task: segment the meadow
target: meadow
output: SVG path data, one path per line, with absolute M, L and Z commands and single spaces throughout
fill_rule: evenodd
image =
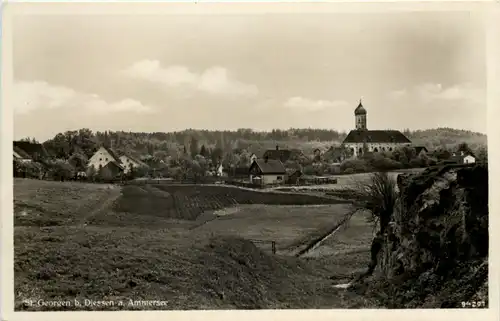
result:
M 169 303 L 163 306 L 85 306 L 78 309 L 97 310 L 140 309 L 309 308 L 342 307 L 343 303 L 339 298 L 339 290 L 331 286 L 349 276 L 348 270 L 360 270 L 366 266 L 369 256 L 363 252 L 369 250 L 369 241 L 364 248 L 359 233 L 365 233 L 367 241 L 370 237 L 367 221 L 361 216 L 356 216 L 354 232 L 345 234 L 350 229 L 342 230 L 316 249 L 301 257 L 297 257 L 297 250 L 327 233 L 353 208 L 343 200 L 285 193 L 256 192 L 230 187 L 123 186 L 16 179 L 14 185 L 14 235 L 16 310 L 47 310 L 76 309 L 75 307 L 45 307 L 25 305 L 26 300 L 84 300 L 163 300 Z M 273 255 L 270 249 L 270 241 L 276 241 L 277 253 Z M 341 243 L 335 243 L 335 237 L 340 237 Z

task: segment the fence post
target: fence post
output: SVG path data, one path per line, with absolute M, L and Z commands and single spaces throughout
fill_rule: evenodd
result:
M 275 254 L 276 254 L 276 245 L 275 241 L 272 241 L 272 253 Z

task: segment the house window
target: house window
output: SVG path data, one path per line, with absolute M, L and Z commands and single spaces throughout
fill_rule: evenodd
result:
M 102 161 L 102 158 L 99 158 L 99 161 Z
M 277 179 L 278 180 L 282 180 L 284 178 L 282 176 L 278 176 Z
M 108 161 L 108 158 L 106 158 L 106 161 Z

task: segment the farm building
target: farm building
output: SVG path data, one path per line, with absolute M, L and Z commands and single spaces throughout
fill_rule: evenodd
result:
M 287 184 L 298 184 L 300 181 L 300 177 L 304 174 L 300 171 L 302 170 L 293 170 L 289 172 L 291 173 L 289 174 L 287 174 L 287 181 L 286 179 Z
M 359 106 L 355 110 L 355 129 L 350 131 L 346 138 L 344 140 L 342 145 L 349 150 L 352 155 L 356 157 L 363 155 L 365 149 L 367 152 L 377 152 L 390 151 L 403 146 L 410 146 L 411 142 L 404 134 L 396 130 L 367 130 L 367 112 L 360 100 Z
M 99 170 L 99 174 L 102 178 L 109 179 L 111 179 L 110 180 L 115 178 L 123 173 L 124 169 L 118 162 L 112 161 L 110 162 L 109 162 L 105 165 Z
M 87 167 L 93 167 L 97 171 L 106 168 L 105 173 L 113 173 L 118 174 L 124 171 L 124 168 L 121 163 L 120 159 L 115 152 L 108 148 L 100 147 L 95 153 L 88 161 Z M 111 163 L 113 165 L 106 166 Z
M 284 149 L 280 149 L 278 145 L 277 144 L 275 149 L 270 149 L 265 152 L 262 158 L 264 159 L 267 158 L 271 160 L 278 160 L 284 163 L 289 160 L 291 160 L 295 158 L 298 158 L 302 156 L 302 152 L 300 150 L 292 149 L 294 150 Z
M 340 146 L 331 146 L 323 155 L 323 159 L 328 162 L 333 163 L 339 163 L 348 158 L 347 150 L 343 148 Z
M 34 143 L 23 141 L 13 141 L 14 151 L 14 157 L 17 153 L 23 159 L 30 159 L 36 161 L 43 159 L 49 158 L 50 156 L 49 154 L 42 144 L 38 143 Z M 28 158 L 25 157 L 28 156 Z
M 121 164 L 124 169 L 124 173 L 128 173 L 130 172 L 132 168 L 137 168 L 141 167 L 150 168 L 147 164 L 140 160 L 136 158 L 129 155 L 123 155 L 119 157 L 119 160 Z
M 265 158 L 263 159 L 258 159 L 252 163 L 249 170 L 250 176 L 250 182 L 256 184 L 266 185 L 283 184 L 286 182 L 286 171 L 283 163 L 279 160 Z
M 476 162 L 476 159 L 474 154 L 470 152 L 462 152 L 464 151 L 457 153 L 452 153 L 454 154 L 450 157 L 450 161 L 453 161 L 454 163 L 463 164 L 472 164 Z
M 415 151 L 415 155 L 418 156 L 420 156 L 422 154 L 427 154 L 429 152 L 427 148 L 424 146 L 416 146 L 414 147 Z
M 29 154 L 24 151 L 21 149 L 15 146 L 14 145 L 13 154 L 13 159 L 17 161 L 24 162 L 31 162 L 32 160 L 32 159 Z

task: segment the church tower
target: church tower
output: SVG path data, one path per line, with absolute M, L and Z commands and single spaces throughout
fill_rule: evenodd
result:
M 361 100 L 360 100 L 359 104 L 355 110 L 355 126 L 356 130 L 366 130 L 367 128 L 367 121 L 366 117 L 367 113 L 366 109 L 363 106 Z

